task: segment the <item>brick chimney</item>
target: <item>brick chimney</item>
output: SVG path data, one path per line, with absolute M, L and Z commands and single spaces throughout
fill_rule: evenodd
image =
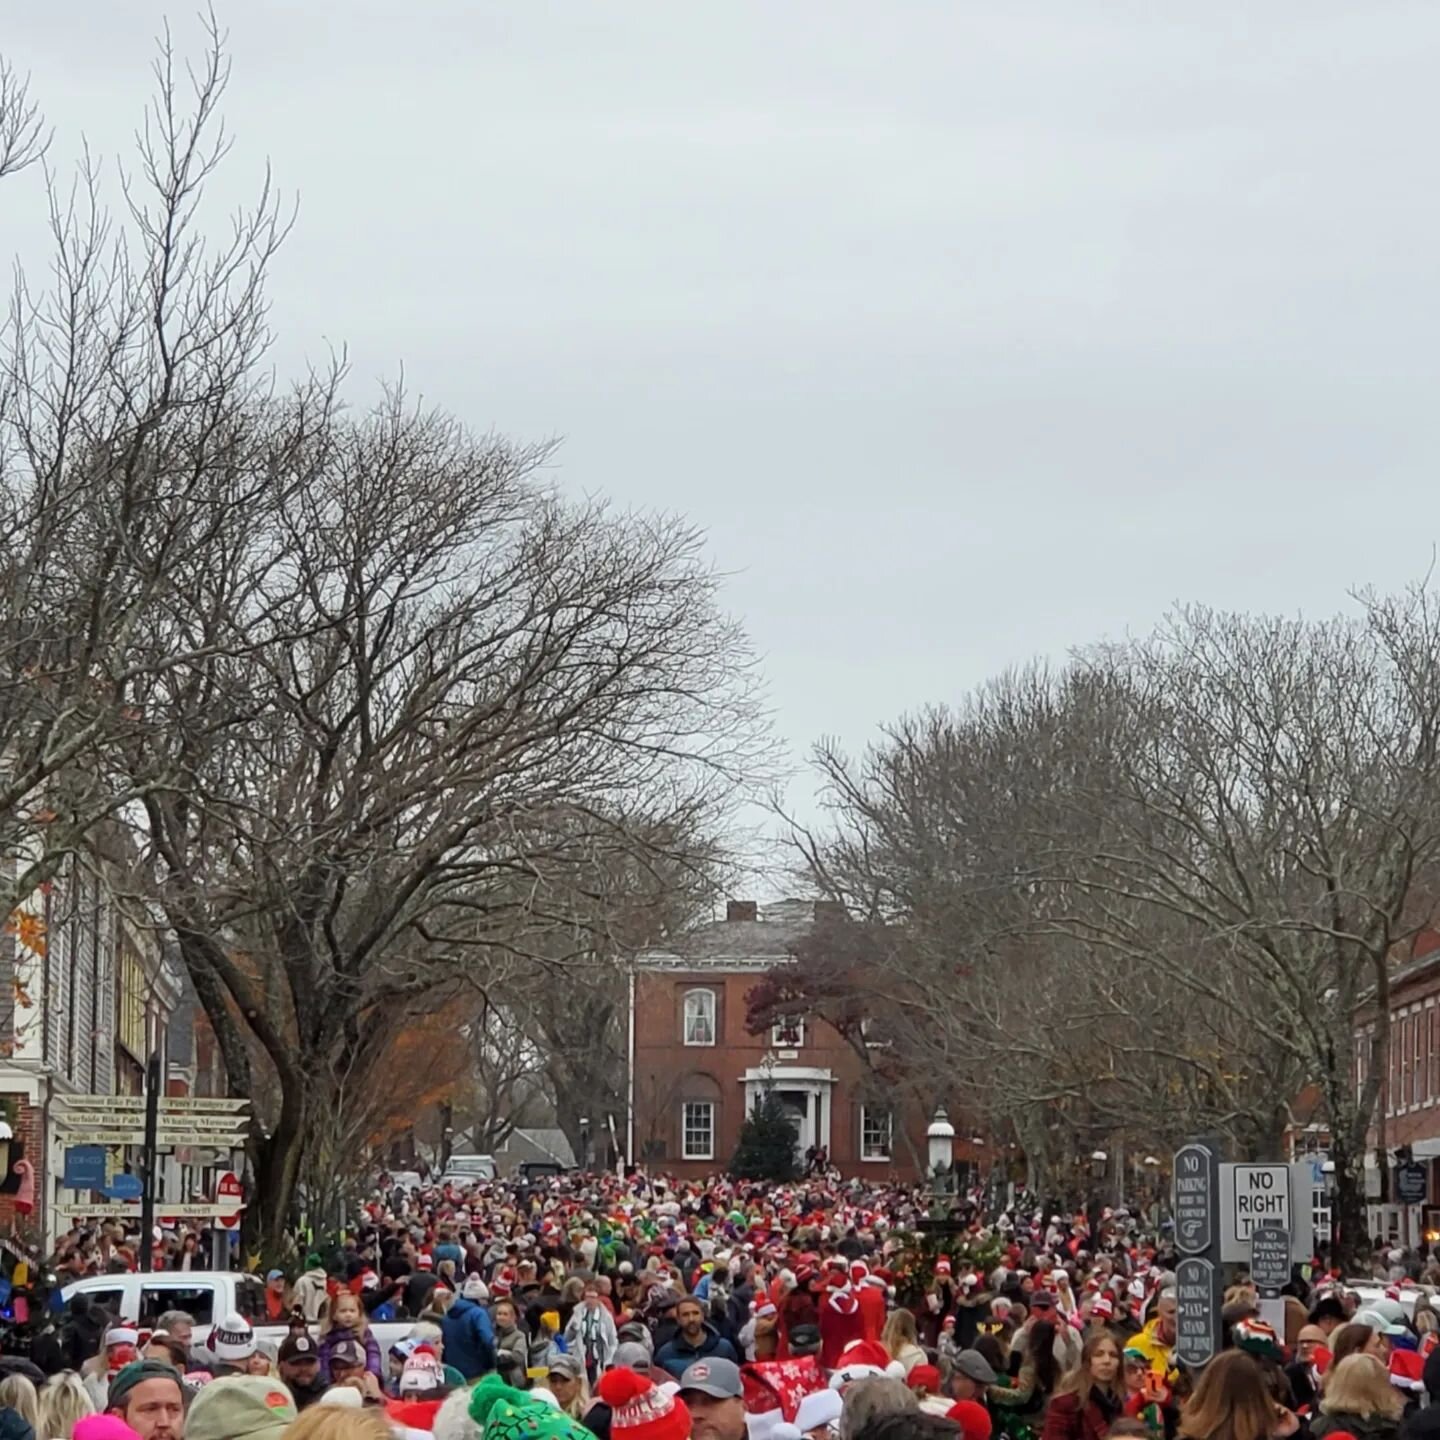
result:
M 726 922 L 754 922 L 758 920 L 758 905 L 756 901 L 736 900 L 731 899 L 727 903 Z

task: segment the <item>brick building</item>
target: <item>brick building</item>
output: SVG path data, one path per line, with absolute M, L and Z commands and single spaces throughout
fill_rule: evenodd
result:
M 724 1169 L 734 1151 L 742 1122 L 766 1086 L 774 1087 L 796 1123 L 799 1151 L 823 1145 L 845 1176 L 914 1178 L 924 1171 L 929 1114 L 899 1103 L 893 1089 L 876 1080 L 848 1041 L 827 1025 L 803 1014 L 790 1015 L 764 1033 L 752 1034 L 746 1028 L 747 993 L 769 971 L 793 962 L 789 948 L 815 925 L 815 902 L 788 900 L 760 909 L 754 902 L 730 901 L 725 919 L 697 927 L 667 947 L 643 952 L 633 962 L 629 1004 L 630 1110 L 626 1149 L 630 1160 L 649 1169 L 696 1178 Z M 970 1147 L 961 1145 L 956 1157 L 965 1160 Z
M 1377 1110 L 1383 1118 L 1383 1157 L 1376 1152 L 1381 1143 L 1381 1126 L 1372 1126 L 1369 1138 L 1371 1153 L 1367 1174 L 1367 1192 L 1378 1199 L 1381 1192 L 1378 1164 L 1406 1146 L 1429 1173 L 1427 1229 L 1437 1218 L 1433 1208 L 1440 1203 L 1440 933 L 1426 929 L 1416 937 L 1409 960 L 1393 972 L 1390 988 L 1390 1047 L 1388 1072 L 1383 1078 Z M 1420 1217 L 1393 1203 L 1371 1203 L 1370 1218 L 1373 1233 L 1404 1242 L 1416 1240 Z M 1362 1011 L 1356 1023 L 1356 1084 L 1363 1085 L 1373 1065 L 1374 1013 Z
M 12 1147 L 10 1173 L 0 1178 L 0 1228 L 15 1227 L 44 1249 L 72 1223 L 55 1208 L 77 1196 L 62 1189 L 64 1139 L 53 1122 L 52 1103 L 57 1097 L 76 1095 L 137 1095 L 143 1093 L 145 1063 L 152 1048 L 164 1053 L 168 1017 L 178 996 L 178 977 L 162 956 L 153 928 L 118 899 L 117 862 L 98 848 L 68 861 L 58 876 L 27 899 L 0 927 L 0 1099 L 20 1146 Z M 16 1212 L 19 1181 L 13 1162 L 27 1162 L 34 1188 L 29 1210 Z M 128 1158 L 122 1151 L 111 1164 L 117 1170 Z

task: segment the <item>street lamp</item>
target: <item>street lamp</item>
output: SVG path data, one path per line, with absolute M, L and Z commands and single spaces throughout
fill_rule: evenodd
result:
M 1108 1165 L 1108 1153 L 1101 1149 L 1097 1149 L 1090 1155 L 1090 1160 L 1092 1177 L 1098 1182 L 1105 1178 Z
M 590 1137 L 590 1119 L 582 1116 L 579 1120 L 581 1146 L 580 1167 L 582 1171 L 588 1171 L 589 1167 Z
M 8 1176 L 10 1168 L 10 1151 L 13 1138 L 13 1129 L 7 1121 L 0 1119 L 0 1179 Z

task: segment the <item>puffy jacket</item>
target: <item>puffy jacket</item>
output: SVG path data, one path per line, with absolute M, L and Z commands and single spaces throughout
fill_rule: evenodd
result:
M 319 1372 L 322 1379 L 328 1384 L 330 1380 L 330 1364 L 335 1349 L 342 1340 L 360 1340 L 366 1352 L 366 1370 L 378 1379 L 383 1379 L 382 1359 L 377 1341 L 373 1333 L 367 1329 L 363 1337 L 356 1336 L 350 1329 L 335 1328 L 320 1338 L 318 1349 Z M 236 1373 L 246 1373 L 238 1368 Z
M 452 1303 L 441 1324 L 445 1361 L 461 1372 L 468 1382 L 495 1369 L 494 1335 L 492 1322 L 488 1310 L 474 1301 L 461 1297 Z
M 699 1342 L 693 1345 L 679 1332 L 655 1354 L 655 1362 L 676 1379 L 681 1378 L 690 1365 L 701 1359 L 719 1357 L 739 1364 L 738 1355 L 729 1341 L 720 1336 L 713 1326 L 706 1324 Z
M 15 1410 L 8 1407 L 0 1408 L 0 1440 L 35 1440 L 33 1427 Z

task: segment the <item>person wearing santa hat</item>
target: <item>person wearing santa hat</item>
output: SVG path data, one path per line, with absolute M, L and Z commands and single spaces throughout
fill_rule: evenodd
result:
M 849 1271 L 852 1290 L 856 1296 L 863 1322 L 864 1338 L 875 1341 L 880 1339 L 885 1326 L 887 1312 L 886 1289 L 883 1279 L 872 1274 L 864 1262 L 857 1260 L 851 1264 Z
M 828 1370 L 838 1369 L 842 1352 L 850 1345 L 865 1340 L 864 1320 L 857 1297 L 849 1288 L 833 1290 L 819 1308 L 819 1326 L 821 1337 L 821 1366 Z

